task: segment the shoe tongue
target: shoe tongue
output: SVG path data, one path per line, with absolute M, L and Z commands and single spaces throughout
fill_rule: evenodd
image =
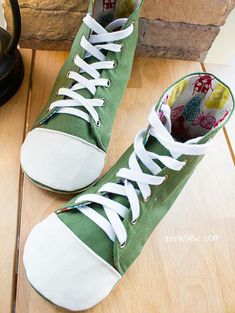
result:
M 117 19 L 112 22 L 108 24 L 105 28 L 108 32 L 113 32 L 119 30 L 124 26 L 127 20 L 128 19 Z M 77 90 L 76 92 L 87 99 L 92 99 L 93 97 L 91 93 L 86 89 L 84 88 L 85 89 Z M 85 61 L 89 64 L 91 64 L 98 61 L 95 57 L 91 56 L 85 59 Z M 80 74 L 86 78 L 89 79 L 91 79 L 90 75 L 85 72 L 81 72 Z M 85 108 L 83 107 L 78 108 L 82 111 L 87 112 Z M 108 52 L 103 50 L 102 53 L 106 55 Z
M 172 156 L 169 150 L 164 147 L 156 138 L 149 134 L 149 129 L 147 129 L 145 137 L 145 148 L 147 151 L 166 156 Z M 163 124 L 169 132 L 171 128 L 170 111 L 164 110 L 164 114 L 160 112 L 156 113 L 156 119 L 158 115 Z M 113 195 L 112 194 L 111 199 L 116 201 L 128 207 L 129 207 L 129 203 L 127 198 L 121 196 Z M 153 174 L 142 164 L 139 160 L 139 164 L 143 172 L 144 173 L 149 174 Z M 160 162 L 156 161 L 155 161 L 160 167 L 164 167 L 163 166 Z M 133 183 L 136 189 L 137 188 L 138 189 L 137 183 Z

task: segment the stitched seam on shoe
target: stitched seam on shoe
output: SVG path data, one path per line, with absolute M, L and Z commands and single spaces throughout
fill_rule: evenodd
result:
M 118 276 L 119 276 L 119 280 L 121 278 L 121 274 L 114 268 L 101 257 L 98 255 L 82 241 L 81 240 L 81 239 L 74 234 L 62 221 L 58 218 L 56 213 L 51 213 L 54 214 L 56 218 L 61 224 L 61 225 L 64 229 L 68 235 L 68 236 L 72 236 L 70 237 L 79 244 L 85 249 L 96 259 L 100 261 L 103 265 L 107 266 L 108 269 L 112 272 Z
M 74 136 L 70 134 L 62 132 L 57 130 L 53 130 L 45 128 L 36 128 L 32 130 L 27 134 L 33 133 L 31 132 L 39 131 L 39 129 L 44 132 L 51 133 L 55 133 L 62 136 L 70 138 L 83 143 L 90 147 L 94 148 L 99 152 L 103 154 L 105 157 L 106 153 L 107 152 L 105 152 L 94 145 L 79 137 Z

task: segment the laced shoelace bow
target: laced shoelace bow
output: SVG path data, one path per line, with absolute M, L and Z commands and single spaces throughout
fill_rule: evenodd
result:
M 83 22 L 91 29 L 91 34 L 88 39 L 88 41 L 84 35 L 81 39 L 80 45 L 86 52 L 83 59 L 78 55 L 75 56 L 74 61 L 75 65 L 81 70 L 79 72 L 71 71 L 67 72 L 67 77 L 71 79 L 75 82 L 71 88 L 60 88 L 58 91 L 58 95 L 66 97 L 66 99 L 58 100 L 54 102 L 50 105 L 49 109 L 58 108 L 57 113 L 65 113 L 77 116 L 89 122 L 91 117 L 98 127 L 99 123 L 99 116 L 95 108 L 98 107 L 102 107 L 105 103 L 105 99 L 94 98 L 88 99 L 76 92 L 77 90 L 87 89 L 94 97 L 98 86 L 109 87 L 111 82 L 108 79 L 102 78 L 99 71 L 106 69 L 114 69 L 117 65 L 115 60 L 111 61 L 107 60 L 105 55 L 101 51 L 110 51 L 118 53 L 122 51 L 123 45 L 114 42 L 124 39 L 131 35 L 134 29 L 133 23 L 126 28 L 118 31 L 111 31 L 123 26 L 127 20 L 126 18 L 119 19 L 114 21 L 104 28 L 93 18 L 88 14 L 84 17 Z M 93 57 L 99 60 L 90 64 L 85 61 L 90 57 Z M 80 75 L 85 72 L 92 78 L 88 79 L 82 75 Z M 86 112 L 82 111 L 77 107 L 85 107 Z
M 108 194 L 119 195 L 126 197 L 129 203 L 132 216 L 132 223 L 135 224 L 139 217 L 140 211 L 139 195 L 141 195 L 145 201 L 151 196 L 151 192 L 150 185 L 161 185 L 167 177 L 158 175 L 162 169 L 153 160 L 158 160 L 166 167 L 175 171 L 179 171 L 185 166 L 186 162 L 177 160 L 180 155 L 204 155 L 211 142 L 203 144 L 195 144 L 201 137 L 190 140 L 184 143 L 176 142 L 167 129 L 162 123 L 156 113 L 154 108 L 149 115 L 149 134 L 156 138 L 167 150 L 169 150 L 172 156 L 160 155 L 146 150 L 144 144 L 146 137 L 146 129 L 142 129 L 136 136 L 134 142 L 134 150 L 129 159 L 129 168 L 122 168 L 117 172 L 116 176 L 120 178 L 123 183 L 107 183 L 100 188 L 98 192 L 103 194 L 87 194 L 80 196 L 76 199 L 75 204 L 79 204 L 77 209 L 89 218 L 101 228 L 113 242 L 116 236 L 122 248 L 127 240 L 127 233 L 122 221 L 125 217 L 129 208 L 113 200 L 108 198 Z M 107 217 L 105 218 L 88 205 L 92 204 L 93 202 L 102 206 Z M 169 128 L 170 122 L 168 105 L 163 105 L 161 109 L 163 110 L 167 118 Z M 138 161 L 139 159 L 152 174 L 143 173 Z M 133 182 L 137 185 L 138 189 L 134 187 Z

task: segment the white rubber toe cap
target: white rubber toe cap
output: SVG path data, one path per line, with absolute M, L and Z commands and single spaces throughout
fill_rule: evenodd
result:
M 92 307 L 98 303 L 106 297 L 120 278 L 122 277 L 114 268 L 97 255 L 71 232 L 63 222 L 62 223 L 54 212 L 46 219 L 34 227 L 27 240 L 25 246 L 23 260 L 28 279 L 31 284 L 40 294 L 53 303 L 64 308 L 75 311 L 84 310 Z
M 91 144 L 82 139 L 62 132 L 40 128 L 36 128 L 29 132 L 21 149 L 21 164 L 23 169 L 27 176 L 36 182 L 49 188 L 61 191 L 70 192 L 78 190 L 88 186 L 96 180 L 100 175 L 104 167 L 105 153 L 94 145 Z

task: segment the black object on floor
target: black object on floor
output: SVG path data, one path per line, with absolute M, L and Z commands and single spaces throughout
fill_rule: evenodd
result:
M 0 29 L 0 105 L 2 105 L 10 99 L 16 93 L 20 86 L 22 82 L 24 75 L 24 66 L 22 58 L 19 51 L 17 47 L 20 38 L 21 28 L 21 21 L 20 12 L 17 0 L 10 0 L 11 7 L 13 20 L 13 32 L 12 37 L 8 32 L 1 28 Z

